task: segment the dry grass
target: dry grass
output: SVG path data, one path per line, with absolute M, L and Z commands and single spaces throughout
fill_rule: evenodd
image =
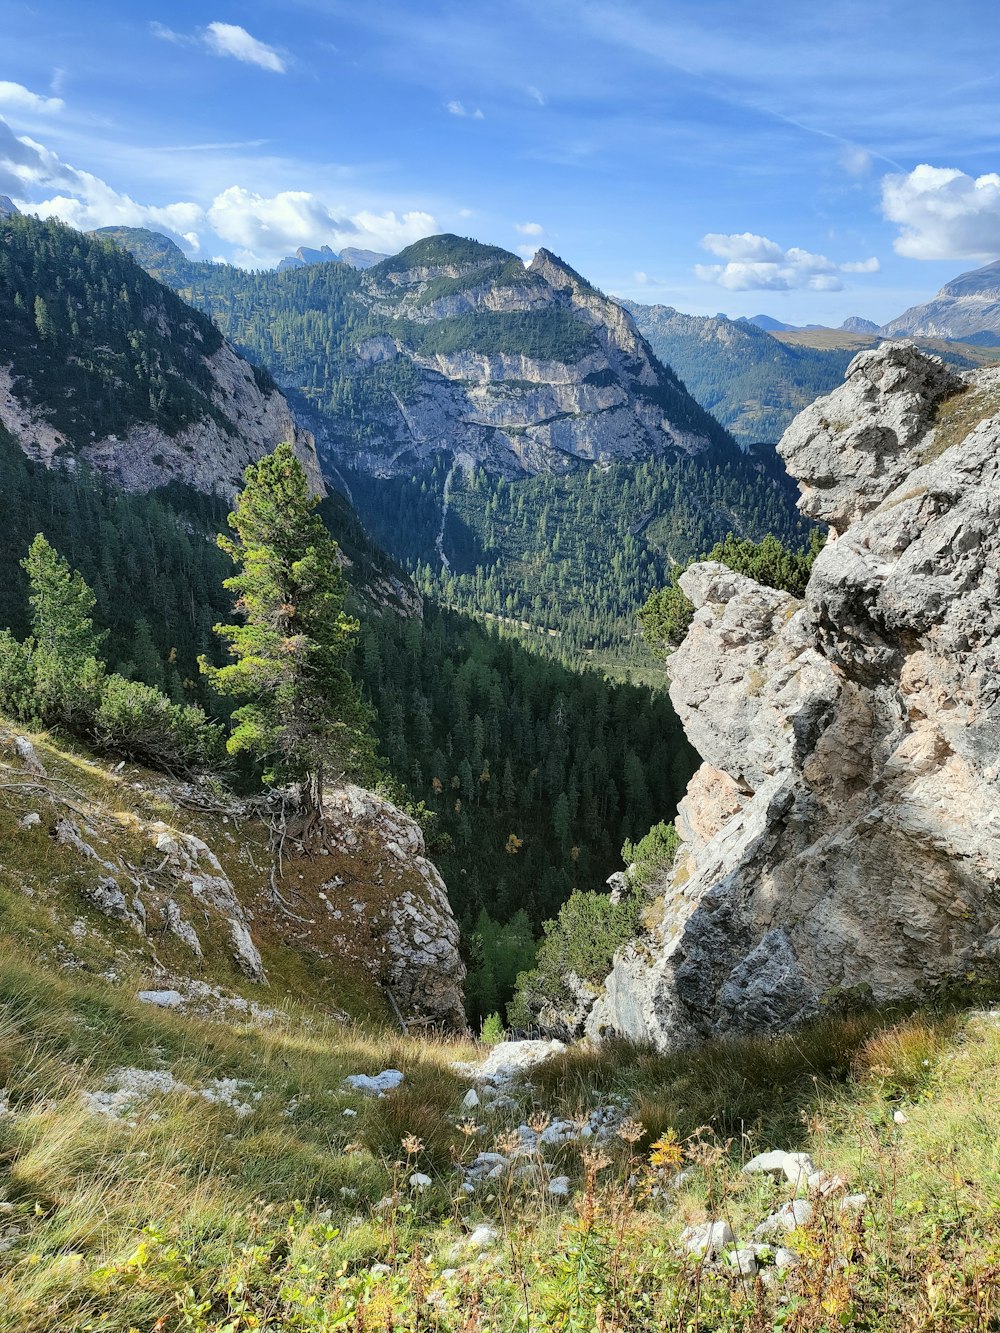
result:
M 464 1085 L 450 1066 L 471 1047 L 295 1015 L 281 1028 L 232 1028 L 144 1008 L 104 983 L 62 977 L 0 954 L 0 1077 L 16 1114 L 0 1117 L 0 1183 L 14 1210 L 0 1217 L 13 1245 L 0 1255 L 0 1329 L 242 1333 L 246 1330 L 545 1330 L 821 1330 L 845 1328 L 905 1332 L 995 1328 L 1000 1247 L 1000 1030 L 995 1019 L 957 1011 L 833 1016 L 780 1040 L 735 1040 L 669 1056 L 627 1043 L 574 1048 L 542 1069 L 518 1106 L 461 1128 Z M 814 1221 L 787 1239 L 799 1262 L 769 1286 L 680 1256 L 675 1241 L 683 1225 L 724 1216 L 740 1236 L 788 1197 L 789 1185 L 740 1173 L 749 1154 L 776 1146 L 807 1151 L 871 1201 L 862 1213 L 841 1213 L 836 1198 L 819 1206 Z M 572 1180 L 573 1202 L 563 1207 L 546 1192 L 543 1175 L 506 1173 L 469 1199 L 452 1164 L 505 1144 L 519 1119 L 578 1113 L 612 1103 L 628 1107 L 636 1125 L 597 1147 L 582 1141 L 538 1155 Z M 120 1123 L 89 1112 L 80 1093 L 103 1086 L 108 1069 L 130 1064 L 167 1070 L 195 1089 L 218 1077 L 244 1079 L 262 1095 L 249 1116 L 183 1093 L 151 1098 Z M 403 1068 L 404 1086 L 384 1099 L 367 1100 L 343 1089 L 344 1074 Z M 480 1259 L 462 1246 L 482 1221 L 499 1233 Z M 406 1182 L 415 1169 L 431 1176 L 431 1187 L 416 1193 Z M 691 1170 L 681 1189 L 668 1184 L 678 1162 Z

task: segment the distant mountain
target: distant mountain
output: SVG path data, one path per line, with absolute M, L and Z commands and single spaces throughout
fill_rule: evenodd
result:
M 141 258 L 173 272 L 179 292 L 213 317 L 239 348 L 269 368 L 317 439 L 326 476 L 348 495 L 373 538 L 416 573 L 423 589 L 475 615 L 497 616 L 560 652 L 636 653 L 634 609 L 669 576 L 671 565 L 707 550 L 730 531 L 758 539 L 770 530 L 796 544 L 806 531 L 784 486 L 760 459 L 746 455 L 653 351 L 628 313 L 555 255 L 541 249 L 528 267 L 512 252 L 453 235 L 432 236 L 361 272 L 333 262 L 257 274 L 165 254 L 163 239 L 127 231 L 118 237 Z M 761 333 L 775 354 L 794 359 Z
M 9 197 L 5 195 L 0 195 L 0 219 L 18 214 L 19 211 Z
M 851 316 L 844 320 L 844 322 L 839 326 L 842 331 L 862 334 L 869 333 L 877 333 L 879 329 L 879 325 L 874 321 L 858 316 Z
M 889 337 L 919 335 L 977 342 L 979 334 L 1000 332 L 1000 259 L 977 269 L 963 273 L 943 286 L 930 302 L 912 307 L 882 327 L 882 335 Z
M 318 249 L 306 247 L 298 247 L 294 255 L 283 258 L 276 267 L 281 271 L 292 268 L 298 268 L 317 263 L 341 262 L 341 257 L 326 244 Z
M 795 326 L 782 322 L 764 314 L 759 314 L 752 317 L 742 317 L 744 322 L 751 324 L 768 332 L 783 331 L 794 328 Z
M 371 250 L 348 247 L 344 247 L 340 253 L 341 260 L 357 270 L 362 270 L 370 268 L 390 257 L 389 255 Z
M 206 494 L 233 495 L 245 468 L 284 439 L 293 440 L 317 490 L 324 490 L 312 437 L 297 426 L 286 401 L 271 377 L 239 356 L 208 317 L 191 308 L 115 246 L 57 223 L 9 214 L 0 224 L 4 268 L 0 291 L 0 422 L 29 456 L 46 464 L 84 461 L 130 490 L 145 491 L 179 480 Z M 161 239 L 158 255 L 170 257 L 171 242 Z
M 553 254 L 541 249 L 528 267 L 510 251 L 450 235 L 427 238 L 363 271 L 330 262 L 261 274 L 186 260 L 176 245 L 152 234 L 122 229 L 112 235 L 190 300 L 213 315 L 238 345 L 267 366 L 305 409 L 331 464 L 380 475 L 412 471 L 444 452 L 505 476 L 567 470 L 577 463 L 648 457 L 664 451 L 695 453 L 729 440 L 717 422 L 696 403 L 670 369 L 657 360 L 627 314 Z
M 367 269 L 389 257 L 384 253 L 350 247 L 343 249 L 338 255 L 327 244 L 318 249 L 299 246 L 294 255 L 283 258 L 277 266 L 278 271 L 304 267 L 312 264 L 342 262 L 357 270 Z
M 793 417 L 814 398 L 838 385 L 854 352 L 847 350 L 821 350 L 784 344 L 751 320 L 687 315 L 664 305 L 645 306 L 624 299 L 621 303 L 631 314 L 658 357 L 675 369 L 696 399 L 735 435 L 740 444 L 778 440 Z

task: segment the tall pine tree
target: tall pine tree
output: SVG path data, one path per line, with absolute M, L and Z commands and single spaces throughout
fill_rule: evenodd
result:
M 224 586 L 237 595 L 236 608 L 244 623 L 214 626 L 235 661 L 217 668 L 202 658 L 199 663 L 217 692 L 249 698 L 233 715 L 234 728 L 226 746 L 231 754 L 249 753 L 263 763 L 266 782 L 297 782 L 308 822 L 322 816 L 324 785 L 362 763 L 367 752 L 365 711 L 344 662 L 360 625 L 343 611 L 344 593 L 338 546 L 315 511 L 319 500 L 310 494 L 305 471 L 288 443 L 283 443 L 270 455 L 245 470 L 245 486 L 228 521 L 236 536 L 220 535 L 218 543 L 239 568 Z

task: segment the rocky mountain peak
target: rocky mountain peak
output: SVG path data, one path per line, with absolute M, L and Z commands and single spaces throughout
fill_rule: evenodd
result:
M 815 1014 L 831 999 L 871 998 L 885 1004 L 972 969 L 995 966 L 1000 953 L 1000 777 L 996 758 L 1000 714 L 1000 370 L 982 370 L 960 378 L 911 346 L 887 345 L 854 359 L 845 385 L 799 416 L 780 444 L 789 469 L 804 482 L 804 508 L 836 521 L 838 536 L 819 553 L 803 601 L 712 564 L 694 565 L 681 580 L 696 609 L 691 630 L 670 661 L 671 700 L 704 762 L 690 784 L 677 821 L 684 843 L 662 889 L 661 919 L 648 936 L 621 954 L 586 1022 L 591 1035 L 618 1032 L 668 1047 L 739 1030 L 775 1031 Z
M 0 218 L 18 215 L 19 211 L 9 196 L 0 194 Z
M 964 272 L 944 285 L 931 301 L 910 308 L 881 328 L 882 334 L 889 337 L 908 335 L 961 339 L 983 333 L 1000 331 L 1000 259 L 974 270 Z

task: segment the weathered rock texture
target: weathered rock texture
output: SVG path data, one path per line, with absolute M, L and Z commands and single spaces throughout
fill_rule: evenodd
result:
M 907 346 L 889 345 L 855 358 L 843 386 L 797 417 L 779 448 L 802 485 L 804 510 L 832 524 L 831 540 L 817 559 L 803 602 L 712 564 L 695 565 L 681 580 L 697 611 L 688 637 L 671 659 L 671 698 L 705 763 L 690 785 L 679 823 L 686 841 L 665 885 L 662 923 L 620 956 L 587 1023 L 591 1034 L 619 1032 L 668 1047 L 727 1032 L 782 1029 L 817 1012 L 823 999 L 864 988 L 879 1002 L 910 995 L 969 968 L 994 964 L 1000 944 L 1000 374 L 982 370 L 959 381 L 936 360 Z

